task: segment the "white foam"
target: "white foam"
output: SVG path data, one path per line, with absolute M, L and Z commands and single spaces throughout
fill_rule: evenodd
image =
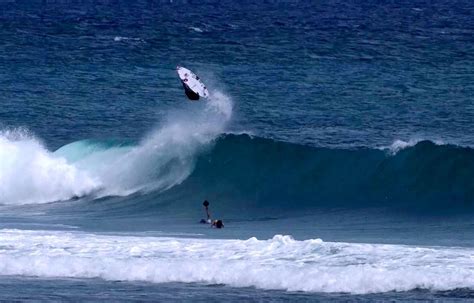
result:
M 61 149 L 56 153 L 49 152 L 37 139 L 30 135 L 24 135 L 22 131 L 0 133 L 0 196 L 0 204 L 20 204 L 53 202 L 93 194 L 98 196 L 113 195 L 126 195 L 138 191 L 165 190 L 185 180 L 193 170 L 196 156 L 223 132 L 232 115 L 232 100 L 222 93 L 216 92 L 207 100 L 197 104 L 186 102 L 183 110 L 170 113 L 165 121 L 135 147 L 95 148 L 82 144 L 74 143 Z
M 398 245 L 328 243 L 318 239 L 297 241 L 288 236 L 276 236 L 272 239 L 263 241 L 252 238 L 248 240 L 219 240 L 99 235 L 75 232 L 0 230 L 0 275 L 18 275 L 48 277 L 102 278 L 107 280 L 146 281 L 154 283 L 173 282 L 186 282 L 217 283 L 237 287 L 249 287 L 310 292 L 344 292 L 358 294 L 411 290 L 418 288 L 434 290 L 449 290 L 459 288 L 474 288 L 474 248 L 419 247 Z
M 197 27 L 191 27 L 193 26 L 189 27 L 189 29 L 193 30 L 193 31 L 201 33 L 204 32 L 201 28 Z
M 391 154 L 395 154 L 404 149 L 410 147 L 414 146 L 422 140 L 416 139 L 410 139 L 409 141 L 405 141 L 397 139 L 389 146 L 384 148 L 388 149 Z
M 129 41 L 133 41 L 144 42 L 144 40 L 140 38 L 129 37 L 119 36 L 115 36 L 114 39 L 115 42 Z
M 217 93 L 208 100 L 193 108 L 191 103 L 186 104 L 186 110 L 170 113 L 164 122 L 141 141 L 139 145 L 133 148 L 125 148 L 121 147 L 93 153 L 73 163 L 78 167 L 101 180 L 104 188 L 101 195 L 127 195 L 135 191 L 165 190 L 182 182 L 190 175 L 194 168 L 195 161 L 198 154 L 212 143 L 214 139 L 224 132 L 226 126 L 232 115 L 232 101 L 223 94 Z
M 47 202 L 65 200 L 75 196 L 80 196 L 91 193 L 101 187 L 100 181 L 88 174 L 67 163 L 65 159 L 54 155 L 45 148 L 40 142 L 30 135 L 20 130 L 14 131 L 4 131 L 0 133 L 0 204 L 14 204 L 43 203 Z
M 413 138 L 406 141 L 398 139 L 393 142 L 390 146 L 386 146 L 379 148 L 383 150 L 388 150 L 388 152 L 392 155 L 394 155 L 400 151 L 407 148 L 414 146 L 420 142 L 424 140 L 424 139 L 417 138 Z M 439 140 L 433 140 L 432 142 L 437 145 L 441 145 L 445 144 L 443 141 Z

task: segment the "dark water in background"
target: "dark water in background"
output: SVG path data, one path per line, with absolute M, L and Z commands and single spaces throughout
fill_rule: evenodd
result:
M 467 130 L 473 127 L 473 31 L 472 5 L 471 1 L 401 1 L 385 4 L 370 1 L 364 4 L 349 4 L 344 1 L 300 2 L 269 4 L 228 4 L 186 5 L 178 1 L 173 4 L 139 1 L 133 3 L 108 1 L 98 4 L 57 1 L 54 5 L 7 3 L 2 4 L 2 91 L 3 99 L 2 122 L 7 126 L 27 126 L 54 148 L 81 138 L 140 137 L 158 121 L 161 113 L 176 106 L 183 96 L 174 72 L 176 64 L 186 65 L 225 89 L 238 105 L 234 127 L 280 140 L 326 146 L 371 146 L 390 145 L 396 138 L 405 140 L 415 137 L 433 140 L 437 139 L 465 145 L 473 144 L 472 137 Z
M 412 1 L 348 3 L 342 1 L 254 3 L 215 3 L 128 1 L 40 1 L 32 3 L 8 2 L 0 3 L 0 158 L 0 191 L 2 238 L 0 275 L 5 301 L 15 298 L 16 288 L 25 285 L 33 291 L 21 299 L 50 299 L 119 300 L 124 292 L 131 295 L 123 300 L 195 300 L 208 291 L 206 302 L 229 296 L 236 300 L 276 300 L 470 300 L 474 286 L 474 265 L 469 259 L 473 245 L 474 155 L 474 5 L 469 1 Z M 174 70 L 177 63 L 197 72 L 215 95 L 211 102 L 187 103 Z M 188 239 L 202 239 L 204 255 L 179 256 L 174 249 L 154 251 L 163 236 L 169 248 Z M 212 214 L 225 220 L 226 228 L 219 232 L 194 223 L 202 217 L 201 200 L 210 199 Z M 228 264 L 234 274 L 206 272 L 206 265 Z M 322 238 L 327 243 L 292 241 L 272 237 L 277 234 L 290 235 L 299 240 Z M 171 260 L 182 277 L 159 266 L 161 258 Z M 392 247 L 346 246 L 345 242 L 397 244 Z M 405 245 L 437 246 L 421 256 Z M 265 240 L 256 249 L 251 242 L 224 242 L 254 237 Z M 62 297 L 41 296 L 45 287 L 55 292 L 67 289 Z M 235 249 L 226 255 L 214 252 L 215 238 L 220 246 Z M 298 263 L 306 277 L 300 278 L 291 267 Z M 253 259 L 263 251 L 269 251 L 268 259 Z M 185 258 L 196 258 L 197 262 L 185 268 Z M 135 263 L 137 258 L 150 258 L 150 263 Z M 136 277 L 145 268 L 157 271 Z M 129 268 L 130 276 L 121 272 L 119 268 Z M 458 245 L 467 251 L 452 251 Z M 378 276 L 372 268 L 387 274 Z M 29 229 L 45 234 L 30 234 Z M 110 291 L 105 298 L 101 289 Z

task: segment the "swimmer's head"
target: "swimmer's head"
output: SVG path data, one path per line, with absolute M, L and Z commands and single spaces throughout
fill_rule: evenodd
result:
M 222 221 L 223 220 L 214 220 L 213 222 L 213 226 L 217 228 L 223 228 L 224 226 L 224 225 Z

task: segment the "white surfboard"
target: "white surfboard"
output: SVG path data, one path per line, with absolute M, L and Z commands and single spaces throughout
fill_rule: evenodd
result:
M 206 87 L 203 82 L 202 82 L 198 76 L 188 69 L 183 67 L 177 66 L 177 72 L 182 83 L 186 86 L 193 92 L 201 97 L 208 98 L 209 94 L 209 93 Z

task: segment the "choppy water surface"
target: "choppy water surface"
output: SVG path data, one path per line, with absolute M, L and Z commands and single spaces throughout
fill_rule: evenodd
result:
M 470 1 L 413 2 L 348 4 L 337 1 L 242 4 L 200 4 L 144 2 L 58 3 L 2 3 L 0 19 L 0 258 L 0 300 L 181 301 L 185 300 L 278 301 L 390 301 L 470 300 L 474 286 L 473 265 L 474 138 L 470 130 L 474 127 L 474 7 Z M 174 69 L 179 64 L 196 71 L 207 85 L 212 96 L 204 102 L 187 102 Z M 224 219 L 225 228 L 219 231 L 197 223 L 203 217 L 202 200 L 211 200 L 211 216 Z

